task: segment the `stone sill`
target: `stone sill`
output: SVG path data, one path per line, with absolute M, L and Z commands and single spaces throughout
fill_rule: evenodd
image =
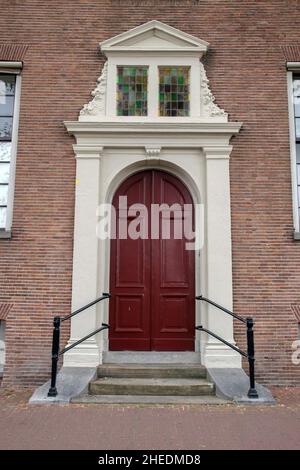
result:
M 296 241 L 300 241 L 300 232 L 294 232 L 294 240 Z
M 0 239 L 11 239 L 12 237 L 12 233 L 11 231 L 1 230 L 0 228 Z

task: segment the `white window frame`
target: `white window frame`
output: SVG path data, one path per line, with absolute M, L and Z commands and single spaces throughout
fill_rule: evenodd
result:
M 21 92 L 21 78 L 22 62 L 8 62 L 0 61 L 0 74 L 16 75 L 15 94 L 13 116 L 12 138 L 11 141 L 12 146 L 11 150 L 10 171 L 9 175 L 8 194 L 6 222 L 5 228 L 0 228 L 0 238 L 9 238 L 11 234 L 11 231 L 13 216 L 14 194 L 15 188 L 16 160 L 17 156 L 18 135 L 19 127 L 20 102 Z
M 295 117 L 294 114 L 293 86 L 293 77 L 294 73 L 300 73 L 300 62 L 287 62 L 287 77 L 288 99 L 289 125 L 290 150 L 291 168 L 292 191 L 293 209 L 294 235 L 294 239 L 300 239 L 299 209 L 298 192 L 297 170 L 296 149 Z
M 108 62 L 107 93 L 107 114 L 109 118 L 119 120 L 132 121 L 155 120 L 159 121 L 164 120 L 181 121 L 196 117 L 200 115 L 200 63 L 198 57 L 191 57 L 173 56 L 170 57 L 158 55 L 146 58 L 145 55 L 132 56 L 128 53 L 126 56 L 120 55 L 116 55 L 110 58 Z M 189 116 L 182 117 L 170 116 L 167 117 L 159 115 L 159 66 L 186 66 L 190 68 L 190 112 Z M 117 116 L 117 97 L 116 93 L 117 85 L 117 66 L 148 66 L 148 112 L 147 116 Z

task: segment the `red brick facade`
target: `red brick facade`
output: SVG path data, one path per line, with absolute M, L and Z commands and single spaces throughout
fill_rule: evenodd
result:
M 206 0 L 194 1 L 149 0 L 139 1 L 82 0 L 45 2 L 36 0 L 22 2 L 10 0 L 0 12 L 0 60 L 20 60 L 12 54 L 23 54 L 20 125 L 18 147 L 12 239 L 0 239 L 0 302 L 12 305 L 6 318 L 6 363 L 3 383 L 9 386 L 28 386 L 41 383 L 49 376 L 50 364 L 51 320 L 55 314 L 66 314 L 70 311 L 71 291 L 75 172 L 75 161 L 71 138 L 66 131 L 62 121 L 76 120 L 80 109 L 89 99 L 104 60 L 98 53 L 98 42 L 152 19 L 159 20 L 209 42 L 210 46 L 205 63 L 212 90 L 219 105 L 229 113 L 230 120 L 243 121 L 242 131 L 233 141 L 231 164 L 232 229 L 235 311 L 245 316 L 252 314 L 256 321 L 257 378 L 265 384 L 300 385 L 300 366 L 291 364 L 292 342 L 298 339 L 298 322 L 293 305 L 300 304 L 300 241 L 293 241 L 292 205 L 286 67 L 286 59 L 300 60 L 300 4 L 295 0 L 249 1 Z M 243 346 L 243 336 L 238 328 L 235 339 Z M 7 48 L 11 45 L 29 45 L 25 48 Z M 68 338 L 70 332 L 64 329 L 64 340 Z

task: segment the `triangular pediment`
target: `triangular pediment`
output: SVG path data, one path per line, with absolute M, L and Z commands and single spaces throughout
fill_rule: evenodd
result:
M 193 36 L 168 25 L 155 20 L 153 20 L 107 40 L 100 44 L 101 49 L 104 53 L 113 52 L 137 52 L 141 51 L 146 52 L 158 51 L 175 52 L 189 52 L 202 53 L 206 51 L 208 47 L 208 43 Z

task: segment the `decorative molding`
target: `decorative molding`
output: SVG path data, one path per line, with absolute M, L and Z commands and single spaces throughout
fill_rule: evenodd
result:
M 214 146 L 207 146 L 203 147 L 203 152 L 207 160 L 208 159 L 229 159 L 233 147 L 230 145 L 226 145 L 228 146 L 222 146 L 218 147 Z
M 297 62 L 288 62 L 286 63 L 286 67 L 288 71 L 292 71 L 299 72 L 300 68 L 300 60 Z
M 14 73 L 15 72 L 15 68 L 18 72 L 23 66 L 23 62 L 19 61 L 4 61 L 0 60 L 0 71 L 3 72 L 2 68 L 3 69 L 13 69 Z
M 158 159 L 161 151 L 161 146 L 157 145 L 158 146 L 154 145 L 148 146 L 146 144 L 145 148 L 146 156 L 147 159 Z
M 125 134 L 132 133 L 136 134 L 145 133 L 149 133 L 162 134 L 166 133 L 177 134 L 185 134 L 189 133 L 196 134 L 217 134 L 234 135 L 238 133 L 242 125 L 242 122 L 222 122 L 206 121 L 199 119 L 187 119 L 183 121 L 174 120 L 148 121 L 120 121 L 114 120 L 92 121 L 65 121 L 64 123 L 69 133 L 73 135 L 83 133 L 102 134 L 121 133 Z
M 168 148 L 190 148 L 198 149 L 205 148 L 212 149 L 210 158 L 225 158 L 221 155 L 225 146 L 228 150 L 231 137 L 239 132 L 241 125 L 239 122 L 167 122 L 146 122 L 142 123 L 134 122 L 103 121 L 101 122 L 76 122 L 65 122 L 65 125 L 70 134 L 75 136 L 77 144 L 74 148 L 76 154 L 76 158 L 97 158 L 97 148 L 101 147 L 108 148 L 140 148 L 145 150 L 146 146 L 149 150 L 148 156 L 152 153 L 157 152 L 157 147 Z M 220 152 L 217 156 L 215 152 Z
M 210 122 L 151 122 L 124 122 L 113 121 L 91 122 L 86 121 L 65 122 L 65 125 L 70 134 L 75 136 L 77 143 L 74 148 L 76 154 L 76 158 L 97 158 L 97 154 L 99 147 L 110 148 L 140 148 L 146 151 L 145 146 L 149 149 L 148 156 L 158 152 L 158 147 L 167 148 L 190 148 L 199 149 L 204 148 L 210 150 L 210 158 L 225 158 L 220 154 L 224 153 L 224 147 L 229 152 L 229 145 L 231 137 L 239 132 L 241 125 L 239 122 L 216 122 L 211 120 Z
M 172 53 L 185 52 L 190 52 L 197 53 L 199 57 L 206 51 L 209 45 L 207 42 L 159 21 L 155 20 L 151 20 L 130 30 L 108 39 L 100 43 L 101 51 L 107 55 L 112 52 L 120 52 L 124 53 L 133 52 L 159 52 L 163 51 Z
M 95 145 L 91 145 L 85 144 L 87 145 L 78 144 L 74 144 L 73 147 L 74 152 L 76 157 L 76 159 L 84 158 L 85 159 L 100 159 L 103 155 L 104 148 L 103 146 Z
M 93 98 L 89 103 L 84 105 L 83 109 L 80 112 L 80 117 L 90 116 L 94 116 L 96 115 L 100 117 L 105 115 L 106 87 L 107 89 L 107 60 L 103 67 L 102 72 L 100 76 L 97 81 L 98 83 L 96 87 L 91 94 Z
M 112 53 L 104 65 L 96 87 L 91 94 L 93 98 L 89 103 L 85 104 L 80 112 L 79 121 L 96 121 L 116 119 L 120 122 L 131 120 L 144 123 L 148 120 L 163 122 L 164 118 L 158 117 L 156 111 L 157 106 L 154 101 L 158 101 L 158 89 L 154 94 L 149 92 L 149 116 L 139 120 L 135 117 L 119 117 L 115 115 L 116 103 L 116 64 L 129 62 L 133 64 L 139 64 L 139 56 L 134 58 L 130 52 L 139 52 L 149 67 L 149 82 L 155 82 L 153 69 L 159 65 L 158 57 L 167 51 L 173 50 L 180 51 L 180 57 L 178 54 L 168 59 L 170 64 L 178 64 L 178 60 L 190 66 L 193 79 L 191 89 L 191 116 L 196 116 L 203 121 L 228 122 L 228 114 L 215 103 L 215 98 L 210 89 L 208 80 L 204 66 L 200 60 L 200 74 L 199 70 L 199 59 L 207 49 L 208 43 L 160 22 L 154 20 L 105 41 L 101 45 L 102 51 Z M 173 119 L 179 126 L 182 120 L 187 122 L 195 119 L 187 117 L 178 119 L 174 117 Z M 151 51 L 150 56 L 145 53 Z
M 204 65 L 200 62 L 201 96 L 201 116 L 210 118 L 215 117 L 223 117 L 227 119 L 228 116 L 226 112 L 218 106 L 215 102 L 215 98 L 210 89 L 209 85 L 209 81 L 207 77 Z

